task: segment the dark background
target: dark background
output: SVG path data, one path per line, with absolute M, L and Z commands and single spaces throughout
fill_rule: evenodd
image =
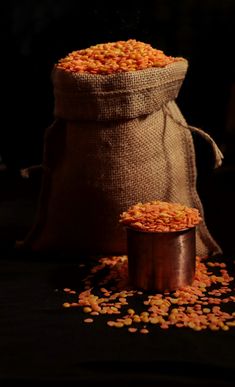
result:
M 184 56 L 189 62 L 189 69 L 177 102 L 189 124 L 200 127 L 213 136 L 225 155 L 223 167 L 212 171 L 209 161 L 209 148 L 195 137 L 198 172 L 198 188 L 204 207 L 208 228 L 223 250 L 229 270 L 234 278 L 235 246 L 234 242 L 235 194 L 234 182 L 235 172 L 235 96 L 234 44 L 235 0 L 190 0 L 120 1 L 28 0 L 0 1 L 0 39 L 1 49 L 0 70 L 1 112 L 0 135 L 0 154 L 8 169 L 0 174 L 0 386 L 18 386 L 23 381 L 23 386 L 110 386 L 119 385 L 189 387 L 203 386 L 210 387 L 234 386 L 235 365 L 234 360 L 235 330 L 214 332 L 209 330 L 198 332 L 185 329 L 156 330 L 153 335 L 132 336 L 125 331 L 108 329 L 102 315 L 94 328 L 82 322 L 82 315 L 76 310 L 67 311 L 61 307 L 64 294 L 59 290 L 65 287 L 80 288 L 82 272 L 77 265 L 77 255 L 72 265 L 70 256 L 61 257 L 56 254 L 35 255 L 31 253 L 15 251 L 15 240 L 24 240 L 35 219 L 41 180 L 37 174 L 28 179 L 22 179 L 18 169 L 42 162 L 43 136 L 46 128 L 53 122 L 53 91 L 51 81 L 51 73 L 54 63 L 69 52 L 102 42 L 133 38 L 146 42 L 170 55 Z
M 183 56 L 189 60 L 189 69 L 177 102 L 189 124 L 200 127 L 213 136 L 225 154 L 227 164 L 235 163 L 233 153 L 235 132 L 234 103 L 234 84 L 235 80 L 234 63 L 234 32 L 235 0 L 170 0 L 110 2 L 106 1 L 92 2 L 85 2 L 70 0 L 44 0 L 36 1 L 26 0 L 14 1 L 10 0 L 5 5 L 2 1 L 0 6 L 1 18 L 1 27 L 0 40 L 2 53 L 0 62 L 1 80 L 1 107 L 0 152 L 3 161 L 9 169 L 17 169 L 41 162 L 42 154 L 43 136 L 45 128 L 53 122 L 53 91 L 51 81 L 51 73 L 54 63 L 70 52 L 102 42 L 125 40 L 132 38 L 146 42 L 172 56 Z

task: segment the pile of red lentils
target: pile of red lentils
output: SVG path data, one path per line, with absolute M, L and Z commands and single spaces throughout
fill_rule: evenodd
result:
M 225 263 L 196 257 L 196 272 L 193 284 L 171 292 L 158 292 L 152 293 L 130 288 L 128 284 L 128 268 L 126 255 L 101 258 L 83 279 L 84 286 L 81 292 L 68 288 L 63 289 L 66 300 L 63 304 L 64 309 L 79 308 L 85 325 L 94 323 L 101 315 L 107 317 L 106 323 L 108 327 L 125 329 L 132 333 L 148 334 L 152 329 L 189 328 L 198 331 L 209 329 L 213 331 L 221 330 L 226 331 L 235 326 L 234 291 L 235 291 L 234 278 L 230 276 Z M 94 279 L 99 278 L 98 283 Z
M 194 227 L 202 220 L 199 211 L 195 208 L 191 208 L 179 203 L 166 202 L 158 200 L 146 203 L 137 203 L 121 214 L 120 221 L 123 225 L 142 231 L 149 232 L 172 232 Z
M 58 68 L 69 72 L 78 73 L 83 73 L 107 75 L 115 73 L 135 71 L 149 68 L 164 67 L 177 61 L 186 60 L 180 57 L 174 57 L 165 55 L 163 51 L 154 48 L 149 44 L 131 39 L 124 41 L 120 41 L 108 43 L 98 44 L 82 50 L 74 51 L 69 54 L 64 58 L 60 59 L 56 66 Z

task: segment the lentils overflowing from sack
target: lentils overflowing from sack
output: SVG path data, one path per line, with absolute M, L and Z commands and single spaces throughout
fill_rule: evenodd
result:
M 198 209 L 188 207 L 179 203 L 173 203 L 156 200 L 148 203 L 138 203 L 129 208 L 127 211 L 122 213 L 120 217 L 120 221 L 123 225 L 128 226 L 141 231 L 152 232 L 172 232 L 194 227 L 201 221 L 201 217 L 199 213 Z
M 198 331 L 208 329 L 215 331 L 221 330 L 226 331 L 235 326 L 235 298 L 234 293 L 235 289 L 234 278 L 230 276 L 225 263 L 196 257 L 196 274 L 192 286 L 186 286 L 173 292 L 149 293 L 130 288 L 128 284 L 128 268 L 126 256 L 114 256 L 100 259 L 83 280 L 84 287 L 82 291 L 78 292 L 69 288 L 63 288 L 66 300 L 63 305 L 64 308 L 80 308 L 82 317 L 85 324 L 91 324 L 102 315 L 107 317 L 106 323 L 108 327 L 125 329 L 132 333 L 148 334 L 152 329 L 184 328 L 188 328 Z M 84 265 L 80 265 L 82 270 Z
M 83 73 L 107 75 L 109 74 L 134 71 L 157 67 L 164 67 L 175 62 L 185 60 L 180 57 L 174 57 L 165 55 L 163 51 L 154 48 L 149 44 L 138 41 L 134 39 L 130 39 L 126 41 L 120 41 L 108 43 L 98 44 L 82 50 L 74 51 L 67 55 L 66 57 L 59 60 L 57 67 L 66 71 L 76 73 Z

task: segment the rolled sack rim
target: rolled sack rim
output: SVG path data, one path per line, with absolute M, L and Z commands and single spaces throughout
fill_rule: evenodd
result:
M 150 114 L 161 109 L 164 104 L 177 98 L 180 89 L 186 73 L 188 65 L 187 61 L 179 61 L 162 68 L 149 68 L 149 69 L 117 74 L 102 75 L 71 73 L 60 69 L 55 69 L 53 73 L 54 93 L 55 102 L 54 107 L 54 117 L 72 121 L 81 120 L 95 120 L 99 121 L 122 120 L 131 119 Z
M 149 90 L 161 87 L 165 84 L 182 81 L 184 80 L 188 67 L 188 61 L 185 59 L 180 61 L 172 63 L 164 67 L 157 67 L 134 71 L 104 75 L 99 74 L 77 73 L 67 71 L 54 66 L 51 76 L 55 91 L 58 89 L 61 93 L 67 93 L 65 92 L 80 94 L 94 94 L 101 95 L 113 93 L 116 94 L 132 92 L 136 92 L 148 89 Z

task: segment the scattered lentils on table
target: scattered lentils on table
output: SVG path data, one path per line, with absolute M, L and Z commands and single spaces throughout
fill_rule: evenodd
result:
M 127 256 L 102 257 L 84 279 L 84 290 L 79 293 L 69 288 L 63 289 L 68 301 L 63 304 L 64 308 L 81 308 L 85 323 L 92 323 L 102 315 L 107 315 L 107 326 L 113 328 L 123 328 L 132 333 L 148 334 L 154 326 L 162 329 L 177 328 L 188 328 L 198 331 L 209 329 L 213 331 L 221 330 L 226 331 L 235 326 L 235 308 L 233 309 L 235 301 L 233 279 L 229 274 L 225 262 L 214 262 L 196 256 L 196 272 L 193 284 L 179 289 L 170 293 L 166 291 L 161 293 L 150 294 L 128 287 L 127 262 Z M 94 287 L 94 280 L 96 275 L 100 275 L 103 270 L 105 271 L 104 278 L 100 280 L 98 288 Z M 134 298 L 139 303 L 138 312 L 132 305 Z M 234 311 L 223 311 L 225 305 L 230 305 Z M 77 299 L 68 300 L 72 297 Z

